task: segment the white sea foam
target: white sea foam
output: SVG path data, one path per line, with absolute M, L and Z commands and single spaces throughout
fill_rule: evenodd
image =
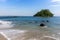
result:
M 2 32 L 0 32 L 0 34 L 4 36 L 7 40 L 10 40 L 10 38 L 9 38 Z
M 44 36 L 42 37 L 41 38 L 41 39 L 48 38 L 52 40 L 60 40 L 60 38 L 59 38 L 55 36 L 54 37 L 50 36 Z
M 47 36 L 42 36 L 45 37 L 51 38 L 56 40 L 56 38 L 55 37 Z
M 26 30 L 18 30 L 11 29 L 7 30 L 0 30 L 0 32 L 3 32 L 8 35 L 11 34 L 13 35 L 19 33 L 24 33 L 28 31 Z
M 8 30 L 0 30 L 0 34 L 1 34 L 8 40 L 10 40 L 16 37 L 16 35 L 20 34 L 20 36 L 24 33 L 28 31 L 26 30 L 15 30 L 12 29 Z
M 13 25 L 10 25 L 13 23 L 9 21 L 4 21 L 0 20 L 0 29 L 9 28 L 13 27 Z
M 10 30 L 0 30 L 0 33 L 6 37 L 4 38 L 7 38 L 9 40 L 26 40 L 27 37 L 27 40 L 42 40 L 43 38 L 43 40 L 47 38 L 48 39 L 55 40 L 59 40 L 59 38 L 57 37 L 54 36 L 56 35 L 50 36 L 41 34 L 40 35 L 38 31 L 38 33 L 35 31 L 22 30 L 12 29 L 8 29 Z M 38 36 L 42 38 L 37 38 Z M 42 36 L 41 37 L 41 35 L 42 35 Z M 33 36 L 33 37 L 32 38 L 32 36 Z

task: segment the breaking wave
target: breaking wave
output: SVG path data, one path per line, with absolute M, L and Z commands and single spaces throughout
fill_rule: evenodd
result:
M 13 27 L 13 25 L 11 21 L 4 21 L 0 20 L 0 29 L 9 28 Z

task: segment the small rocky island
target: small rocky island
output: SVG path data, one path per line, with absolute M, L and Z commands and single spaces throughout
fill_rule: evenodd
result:
M 49 9 L 42 9 L 42 10 L 38 12 L 34 15 L 32 16 L 37 17 L 43 17 L 48 18 L 49 17 L 53 17 L 53 13 L 51 13 Z M 41 23 L 40 26 L 44 27 L 46 25 L 43 23 Z M 46 20 L 46 22 L 49 22 L 49 20 Z M 44 21 L 45 21 L 45 20 L 44 19 Z

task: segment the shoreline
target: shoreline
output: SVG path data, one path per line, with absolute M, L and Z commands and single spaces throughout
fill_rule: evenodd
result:
M 0 33 L 0 40 L 7 40 L 9 39 L 5 37 L 1 31 Z
M 58 40 L 56 38 L 51 36 L 51 34 L 48 34 L 49 32 L 41 32 L 41 31 L 35 30 L 35 31 L 34 30 L 32 31 L 32 30 L 28 30 L 28 31 L 27 30 L 14 30 L 14 29 L 11 29 L 11 30 L 10 29 L 9 30 L 0 30 L 0 35 L 3 34 L 1 37 L 2 37 L 1 40 L 3 40 L 4 39 L 4 40 L 40 40 L 41 39 L 41 40 L 48 40 L 49 39 L 49 40 Z M 4 34 L 5 36 L 3 36 Z M 8 36 L 6 37 L 6 36 Z M 4 38 L 2 39 L 2 38 Z M 5 35 L 6 34 L 6 35 Z M 44 34 L 44 35 L 43 34 Z M 6 38 L 6 39 L 5 39 Z
M 15 35 L 20 33 L 21 34 L 27 31 L 25 30 L 19 30 L 15 29 L 17 30 L 13 29 L 8 29 L 10 30 L 4 29 L 6 30 L 0 30 L 0 39 L 3 40 L 11 40 L 11 38 L 15 36 Z

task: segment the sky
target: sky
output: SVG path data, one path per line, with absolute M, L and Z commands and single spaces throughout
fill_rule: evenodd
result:
M 0 0 L 0 16 L 32 16 L 38 12 L 39 11 L 43 9 L 49 9 L 54 15 L 55 16 L 60 16 L 60 0 Z

